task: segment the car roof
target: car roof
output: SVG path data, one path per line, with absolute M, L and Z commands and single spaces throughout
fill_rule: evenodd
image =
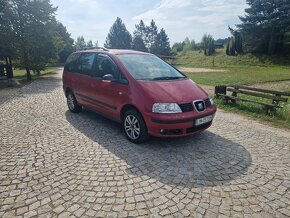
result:
M 99 53 L 110 54 L 116 55 L 121 54 L 149 54 L 149 53 L 138 51 L 133 50 L 119 49 L 110 49 L 99 47 L 97 48 L 87 49 L 83 50 L 79 50 L 73 53 L 97 53 L 95 52 Z

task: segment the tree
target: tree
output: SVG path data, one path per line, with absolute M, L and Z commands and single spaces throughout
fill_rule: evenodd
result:
M 106 39 L 104 46 L 108 48 L 121 49 L 130 49 L 131 47 L 132 38 L 131 35 L 126 28 L 125 24 L 122 22 L 121 18 L 117 17 L 116 21 L 110 29 L 110 31 Z
M 231 32 L 232 36 L 233 37 L 230 37 L 228 42 L 227 43 L 227 52 L 226 50 L 227 55 L 233 56 L 237 54 L 242 54 L 243 52 L 243 48 L 242 37 L 240 32 L 229 27 L 229 31 Z
M 83 36 L 79 36 L 78 38 L 77 36 L 77 39 L 75 43 L 75 46 L 76 50 L 82 50 L 86 48 L 87 46 L 87 44 Z
M 244 39 L 247 50 L 253 52 L 272 54 L 276 53 L 280 53 L 288 46 L 285 43 L 285 37 L 290 30 L 290 21 L 289 17 L 290 5 L 290 0 L 247 0 L 247 4 L 249 5 L 249 8 L 245 9 L 246 15 L 243 17 L 239 17 L 243 24 L 237 25 Z
M 9 19 L 10 28 L 13 30 L 15 36 L 11 44 L 16 51 L 21 66 L 25 67 L 27 74 L 27 79 L 30 80 L 31 78 L 30 70 L 39 70 L 43 68 L 47 62 L 48 59 L 56 57 L 56 53 L 52 38 L 50 33 L 48 29 L 51 22 L 55 20 L 55 13 L 56 9 L 51 5 L 49 0 L 45 1 L 16 0 L 15 0 L 10 0 L 12 1 L 8 1 L 9 13 L 7 19 Z
M 171 53 L 170 44 L 169 39 L 164 29 L 162 28 L 158 34 L 156 39 L 155 46 L 151 49 L 153 49 L 152 52 L 156 54 L 167 56 L 169 56 Z
M 88 47 L 86 48 L 93 48 L 94 47 L 93 44 L 92 40 L 90 40 L 88 41 L 86 46 Z
M 147 49 L 141 36 L 139 35 L 135 35 L 133 38 L 132 45 L 132 49 L 140 51 L 147 52 Z
M 99 44 L 97 40 L 94 45 L 95 47 L 99 47 Z
M 55 14 L 56 8 L 52 6 L 49 0 L 44 1 L 28 0 L 1 0 L 0 13 L 4 15 L 1 16 L 0 29 L 1 47 L 13 51 L 20 67 L 25 68 L 27 73 L 27 79 L 31 80 L 31 70 L 38 73 L 45 67 L 47 63 L 57 61 L 58 56 L 62 55 L 66 56 L 68 52 L 71 52 L 72 45 L 72 41 L 64 26 L 57 22 L 55 18 Z M 65 55 L 65 50 L 67 50 Z
M 146 27 L 143 21 L 144 20 L 140 20 L 140 23 L 136 25 L 135 26 L 136 29 L 135 30 L 133 33 L 134 36 L 133 37 L 132 48 L 138 50 L 147 52 L 148 50 L 145 43 L 146 41 Z
M 150 25 L 148 26 L 146 26 L 146 35 L 145 42 L 147 49 L 148 47 L 149 52 L 154 53 L 154 51 L 156 51 L 158 31 L 158 29 L 156 25 L 154 20 L 152 18 Z
M 63 63 L 65 62 L 67 58 L 71 53 L 75 51 L 75 48 L 73 47 L 74 41 L 71 37 L 66 28 L 63 24 L 57 21 L 53 21 L 50 25 L 49 30 L 53 40 L 54 45 L 56 50 L 58 62 Z
M 205 55 L 209 56 L 214 54 L 215 52 L 215 46 L 214 42 L 215 42 L 213 37 L 212 36 L 208 34 L 204 34 L 202 38 L 202 45 L 204 52 Z
M 183 51 L 184 43 L 185 42 L 176 42 L 178 43 L 174 43 L 172 47 L 171 52 L 176 55 L 178 52 Z

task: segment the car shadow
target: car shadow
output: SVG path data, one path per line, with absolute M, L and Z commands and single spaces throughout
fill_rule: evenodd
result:
M 190 188 L 195 187 L 209 187 L 228 183 L 228 182 L 244 175 L 252 162 L 250 153 L 241 145 L 208 131 L 203 132 L 189 137 L 169 139 L 151 138 L 148 142 L 138 145 L 129 142 L 124 135 L 120 124 L 108 120 L 89 110 L 85 110 L 79 114 L 74 114 L 68 111 L 65 114 L 67 121 L 80 132 L 112 153 L 127 163 L 128 167 L 126 170 L 127 173 L 138 176 L 146 176 L 165 184 L 186 187 Z

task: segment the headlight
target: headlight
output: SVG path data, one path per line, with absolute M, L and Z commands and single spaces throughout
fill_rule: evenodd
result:
M 211 105 L 215 104 L 214 103 L 213 99 L 211 98 L 209 98 Z
M 178 104 L 174 103 L 155 103 L 152 108 L 152 112 L 157 113 L 182 113 L 182 112 Z

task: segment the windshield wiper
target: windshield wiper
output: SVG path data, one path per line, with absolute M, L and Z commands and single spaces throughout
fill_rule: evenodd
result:
M 157 77 L 152 80 L 169 80 L 182 79 L 187 78 L 185 77 Z

